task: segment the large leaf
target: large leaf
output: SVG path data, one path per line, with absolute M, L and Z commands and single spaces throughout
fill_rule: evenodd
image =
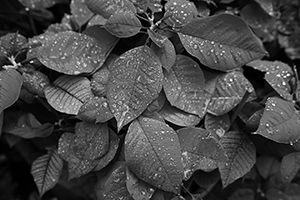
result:
M 152 186 L 146 183 L 140 179 L 132 172 L 131 172 L 129 168 L 127 167 L 126 171 L 127 179 L 126 181 L 127 189 L 131 196 L 136 200 L 150 200 L 155 191 L 155 188 Z
M 140 30 L 142 26 L 140 21 L 132 11 L 120 10 L 121 11 L 116 11 L 106 22 L 104 26 L 104 28 L 112 34 L 116 36 L 121 38 L 124 37 L 130 37 L 136 35 Z
M 39 61 L 49 68 L 59 72 L 71 75 L 76 75 L 82 73 L 89 73 L 93 71 L 103 64 L 110 51 L 111 51 L 113 46 L 109 45 L 110 43 L 98 40 L 84 34 L 74 32 L 70 31 L 64 31 L 56 34 L 52 36 L 47 40 L 44 41 L 37 54 L 37 57 Z
M 128 132 L 125 138 L 125 159 L 130 169 L 142 180 L 160 189 L 178 194 L 180 190 L 180 186 L 183 176 L 183 170 L 181 160 L 180 146 L 177 135 L 173 129 L 163 122 L 159 120 L 144 117 L 140 117 L 133 121 L 129 127 Z
M 159 92 L 161 91 L 163 78 L 162 68 L 160 62 L 151 49 L 146 46 L 141 46 L 130 50 L 121 55 L 114 63 L 114 65 L 110 67 L 111 73 L 111 79 L 108 84 L 107 93 L 107 97 L 111 110 L 115 117 L 118 123 L 118 130 L 140 115 L 154 99 L 158 97 Z
M 53 149 L 49 149 L 47 154 L 37 158 L 33 161 L 31 169 L 31 173 L 37 186 L 40 196 L 41 196 L 56 185 L 60 177 L 63 166 L 63 160 L 58 156 L 57 152 L 58 151 Z
M 239 178 L 240 178 L 250 171 L 256 161 L 256 150 L 254 144 L 249 140 L 247 136 L 240 132 L 236 131 L 230 131 L 223 136 L 220 141 L 222 146 L 225 150 L 226 154 L 229 159 L 227 162 L 218 162 L 218 166 L 222 181 L 223 186 L 225 187 L 227 186 Z
M 280 173 L 281 171 L 282 180 L 286 183 L 290 183 L 294 178 L 297 174 L 300 168 L 300 154 L 299 152 L 296 152 L 289 154 L 283 157 L 281 164 Z
M 135 14 L 136 10 L 132 2 L 128 0 L 86 0 L 86 3 L 89 9 L 93 12 L 100 15 L 106 19 L 110 18 L 113 14 L 120 10 L 131 11 Z
M 97 165 L 99 161 L 107 152 L 109 148 L 109 132 L 107 124 L 94 124 L 85 122 L 81 122 L 76 124 L 75 129 L 75 134 L 69 133 L 64 133 L 61 137 L 59 141 L 59 145 L 58 152 L 61 157 L 68 162 L 69 175 L 69 179 L 81 176 L 89 172 L 94 169 Z
M 232 71 L 234 72 L 226 73 L 224 74 L 219 76 L 217 81 L 215 90 L 211 98 L 210 102 L 208 106 L 208 112 L 212 114 L 217 116 L 225 114 L 231 110 L 237 105 L 239 104 L 246 92 L 250 93 L 254 92 L 254 89 L 250 82 L 246 79 L 242 73 L 237 71 Z
M 294 74 L 292 68 L 288 65 L 282 62 L 278 61 L 271 61 L 258 60 L 250 62 L 246 65 L 252 67 L 255 69 L 266 73 L 264 78 L 273 88 L 279 95 L 287 100 L 292 100 L 292 97 L 290 93 L 291 92 L 291 88 L 289 82 Z
M 76 115 L 78 114 L 79 110 L 86 100 L 94 96 L 91 90 L 90 85 L 90 81 L 85 77 L 64 75 L 55 80 L 53 84 L 45 88 L 45 96 L 49 104 L 57 110 L 64 113 Z
M 267 138 L 279 143 L 285 143 L 292 144 L 298 141 L 300 138 L 299 131 L 300 133 L 300 120 L 298 112 L 294 107 L 294 103 L 275 97 L 271 97 L 267 99 L 266 104 L 258 129 L 254 134 L 259 134 Z
M 177 55 L 175 64 L 173 66 L 170 70 L 170 72 L 166 72 L 165 75 L 164 89 L 167 98 L 171 104 L 171 105 L 190 113 L 196 114 L 202 117 L 203 111 L 202 112 L 204 100 L 204 91 L 205 79 L 201 69 L 197 63 L 189 57 L 182 55 Z
M 52 6 L 58 3 L 66 3 L 69 1 L 63 0 L 19 0 L 19 1 L 22 5 L 31 9 L 41 10 Z
M 192 21 L 180 30 L 179 36 L 186 50 L 192 55 L 199 59 L 200 62 L 211 68 L 223 71 L 228 71 L 240 67 L 249 62 L 260 58 L 267 54 L 262 45 L 251 31 L 250 29 L 242 19 L 236 16 L 228 14 L 220 14 L 213 16 L 204 18 L 196 19 Z
M 196 170 L 211 171 L 217 167 L 217 162 L 223 161 L 227 161 L 227 157 L 224 153 L 224 149 L 220 145 L 218 141 L 215 137 L 211 135 L 210 131 L 200 128 L 182 128 L 177 131 L 178 136 L 181 147 L 182 161 L 184 168 L 184 180 L 188 180 Z
M 22 75 L 14 69 L 6 69 L 8 70 L 4 70 L 0 71 L 0 112 L 1 112 L 5 109 L 13 104 L 18 99 L 20 92 L 23 80 Z
M 93 14 L 88 8 L 85 2 L 85 0 L 72 0 L 70 5 L 71 13 L 73 17 L 77 23 L 80 27 L 89 21 L 89 20 L 93 15 Z

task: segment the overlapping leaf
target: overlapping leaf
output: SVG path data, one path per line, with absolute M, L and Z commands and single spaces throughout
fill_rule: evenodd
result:
M 39 61 L 49 68 L 59 72 L 71 75 L 76 75 L 82 73 L 89 73 L 93 71 L 103 64 L 110 51 L 111 51 L 113 46 L 107 41 L 104 42 L 93 38 L 84 34 L 74 32 L 70 31 L 64 31 L 56 34 L 52 36 L 47 40 L 43 41 L 42 45 L 37 53 L 37 57 Z
M 148 7 L 153 13 L 160 12 L 161 12 L 163 7 L 162 8 L 161 1 L 159 0 L 131 0 L 131 1 L 138 9 L 138 11 L 143 12 L 141 13 L 146 12 L 147 12 Z
M 165 73 L 165 77 L 166 81 L 164 83 L 164 89 L 167 98 L 171 104 L 171 105 L 190 113 L 198 114 L 201 118 L 204 101 L 204 89 L 205 79 L 201 69 L 198 64 L 189 57 L 182 55 L 177 55 L 175 64 L 173 66 L 170 71 Z
M 300 153 L 298 152 L 293 152 L 295 153 L 291 153 L 283 157 L 281 164 L 280 172 L 281 172 L 282 179 L 285 183 L 289 183 L 294 179 L 300 168 Z
M 294 74 L 291 68 L 291 67 L 284 63 L 279 61 L 271 61 L 258 60 L 248 63 L 247 65 L 254 68 L 255 69 L 266 73 L 264 78 L 273 88 L 280 96 L 287 100 L 292 100 L 292 97 L 290 93 L 291 92 L 291 88 L 289 84 L 289 82 Z
M 127 166 L 126 171 L 127 178 L 126 183 L 127 189 L 131 196 L 136 200 L 150 200 L 155 191 L 155 188 L 152 186 L 146 183 L 140 179 L 132 172 L 131 172 L 129 168 Z
M 211 171 L 217 167 L 217 162 L 223 161 L 227 161 L 227 157 L 224 153 L 224 149 L 220 145 L 217 139 L 212 136 L 209 131 L 205 130 L 201 128 L 182 128 L 177 131 L 178 136 L 181 147 L 182 161 L 184 168 L 184 179 L 187 180 L 190 178 L 195 171 L 200 169 L 204 171 Z
M 69 178 L 70 179 L 81 176 L 89 172 L 94 169 L 97 165 L 99 161 L 107 152 L 109 148 L 109 132 L 107 124 L 93 124 L 85 122 L 81 122 L 76 124 L 75 130 L 75 134 L 69 133 L 64 133 L 59 141 L 59 145 L 58 152 L 61 158 L 62 158 L 68 162 Z
M 299 115 L 292 102 L 287 101 L 277 97 L 271 97 L 267 99 L 267 100 L 263 115 L 260 121 L 259 127 L 255 133 L 263 136 L 276 142 L 281 143 L 285 143 L 292 144 L 298 141 L 300 138 L 299 131 L 300 133 L 300 120 Z
M 58 3 L 66 3 L 69 1 L 63 0 L 19 0 L 19 1 L 22 5 L 31 9 L 41 10 L 52 6 Z
M 215 132 L 221 137 L 229 130 L 230 126 L 230 118 L 228 114 L 217 116 L 212 115 L 210 114 L 206 114 L 205 116 L 205 120 L 204 124 L 206 129 L 211 130 L 217 131 Z
M 208 112 L 212 114 L 217 116 L 225 114 L 235 107 L 237 105 L 238 105 L 241 100 L 245 94 L 247 92 L 251 93 L 255 90 L 254 89 L 250 82 L 246 79 L 242 73 L 237 71 L 232 71 L 234 72 L 227 73 L 219 76 L 217 81 L 216 86 L 214 93 L 211 98 L 210 102 L 208 106 Z
M 236 16 L 228 14 L 220 14 L 213 16 L 204 18 L 196 19 L 192 21 L 180 30 L 179 36 L 186 50 L 192 55 L 199 59 L 201 63 L 211 68 L 223 71 L 228 71 L 239 67 L 253 60 L 263 57 L 266 53 L 261 44 L 243 20 Z
M 77 23 L 80 27 L 86 23 L 87 23 L 89 19 L 93 16 L 93 14 L 88 8 L 85 2 L 85 0 L 72 0 L 70 4 L 71 13 Z
M 140 30 L 142 26 L 141 23 L 134 13 L 131 11 L 118 10 L 107 20 L 104 26 L 104 28 L 112 34 L 116 36 L 121 38 L 124 37 L 130 37 L 136 35 Z
M 53 84 L 45 88 L 45 96 L 48 102 L 52 107 L 61 112 L 69 114 L 77 115 L 81 107 L 87 99 L 94 97 L 90 87 L 90 81 L 85 77 L 64 75 L 55 80 Z
M 133 121 L 129 127 L 125 140 L 125 158 L 129 167 L 137 176 L 139 178 L 149 184 L 169 192 L 179 193 L 183 175 L 183 170 L 181 160 L 180 146 L 177 135 L 173 129 L 163 122 L 159 120 L 139 116 L 139 118 Z
M 226 187 L 233 182 L 239 178 L 240 178 L 250 171 L 256 161 L 256 150 L 254 144 L 249 140 L 247 136 L 242 134 L 241 132 L 235 131 L 230 131 L 223 136 L 220 141 L 222 146 L 225 150 L 225 152 L 229 159 L 227 162 L 218 162 L 218 166 L 222 181 L 223 186 Z
M 13 104 L 18 99 L 20 92 L 23 80 L 22 76 L 19 72 L 14 69 L 7 69 L 9 70 L 4 70 L 0 71 L 0 112 L 1 112 L 5 109 Z
M 40 196 L 41 196 L 56 185 L 60 177 L 63 166 L 63 161 L 58 155 L 57 150 L 51 149 L 49 149 L 47 154 L 37 158 L 32 164 L 31 171 L 31 173 L 37 186 Z
M 107 90 L 107 97 L 110 108 L 118 123 L 118 128 L 119 130 L 125 125 L 140 115 L 147 107 L 158 95 L 161 90 L 163 78 L 162 68 L 159 60 L 152 51 L 151 49 L 146 46 L 141 46 L 130 50 L 121 55 L 114 63 L 111 67 L 111 79 L 109 82 Z

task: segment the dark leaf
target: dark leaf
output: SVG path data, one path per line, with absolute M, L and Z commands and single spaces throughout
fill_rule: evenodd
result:
M 230 117 L 228 114 L 217 116 L 212 115 L 210 114 L 206 114 L 204 124 L 206 129 L 216 131 L 217 135 L 220 137 L 221 137 L 229 130 L 230 126 Z
M 296 152 L 289 154 L 283 157 L 281 164 L 281 166 L 280 170 L 283 182 L 287 184 L 291 182 L 294 179 L 298 172 L 300 168 L 300 154 L 299 152 Z
M 19 0 L 20 3 L 24 6 L 34 10 L 40 10 L 51 7 L 56 4 L 59 3 L 66 3 L 69 1 L 63 0 Z
M 241 188 L 239 189 L 238 189 L 230 195 L 231 196 L 227 199 L 230 200 L 254 200 L 255 196 L 255 192 L 252 189 L 248 188 Z
M 279 160 L 275 157 L 273 156 L 269 156 L 265 155 L 257 158 L 256 166 L 259 173 L 262 177 L 263 178 L 266 180 L 273 175 L 279 172 L 280 168 L 280 164 Z
M 227 71 L 238 68 L 251 61 L 261 58 L 267 54 L 260 42 L 258 40 L 243 20 L 236 16 L 228 14 L 221 14 L 213 16 L 194 20 L 180 30 L 179 36 L 186 50 L 192 55 L 199 59 L 201 63 L 211 68 L 223 71 Z

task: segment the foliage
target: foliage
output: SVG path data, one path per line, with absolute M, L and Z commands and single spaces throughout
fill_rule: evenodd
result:
M 283 199 L 299 198 L 300 141 L 300 81 L 297 71 L 300 54 L 299 36 L 300 4 L 297 0 L 254 0 L 250 1 L 226 0 L 195 1 L 183 0 L 74 0 L 70 1 L 60 0 L 35 1 L 18 0 L 29 14 L 33 34 L 28 36 L 19 32 L 11 32 L 0 37 L 0 114 L 1 135 L 12 148 L 23 141 L 42 141 L 39 145 L 39 154 L 30 160 L 32 174 L 40 196 L 44 196 L 61 185 L 71 191 L 76 181 L 85 184 L 84 180 L 89 180 L 85 199 L 172 200 L 179 199 L 224 198 L 222 191 L 235 186 L 236 192 L 227 194 L 228 199 L 277 199 L 278 195 Z M 35 29 L 32 12 L 50 12 L 51 7 L 62 4 L 70 8 L 71 15 L 65 14 L 60 23 L 52 24 L 41 33 Z M 266 185 L 255 184 L 259 181 L 265 181 Z M 219 188 L 220 194 L 213 193 Z

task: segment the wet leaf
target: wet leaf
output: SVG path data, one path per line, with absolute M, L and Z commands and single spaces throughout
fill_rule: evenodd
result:
M 133 4 L 133 3 L 128 0 L 108 0 L 110 1 L 104 0 L 86 0 L 86 3 L 89 9 L 93 12 L 97 14 L 98 14 L 106 19 L 108 19 L 114 14 L 118 11 L 131 11 L 136 14 L 136 10 Z
M 88 8 L 85 2 L 87 0 L 72 0 L 70 4 L 71 13 L 77 23 L 80 27 L 88 22 L 90 18 L 94 15 Z
M 116 11 L 106 22 L 104 26 L 104 28 L 112 34 L 118 37 L 123 38 L 130 37 L 136 35 L 140 30 L 142 26 L 140 21 L 139 20 L 132 11 L 126 11 L 122 10 L 120 11 Z
M 64 133 L 61 137 L 59 141 L 59 145 L 58 152 L 61 158 L 68 162 L 69 180 L 73 178 L 79 177 L 86 174 L 94 169 L 97 165 L 99 161 L 107 152 L 109 148 L 109 132 L 107 124 L 93 124 L 85 122 L 81 122 L 76 124 L 75 129 L 75 134 L 69 133 Z
M 57 152 L 58 151 L 53 149 L 49 149 L 47 154 L 37 158 L 32 164 L 31 171 L 31 173 L 37 186 L 40 196 L 43 196 L 43 194 L 52 188 L 57 184 L 62 171 L 63 165 L 63 160 L 58 156 Z
M 97 69 L 98 67 L 102 65 L 113 47 L 110 42 L 106 41 L 98 40 L 84 34 L 74 32 L 70 31 L 64 31 L 56 34 L 52 36 L 47 40 L 43 41 L 42 45 L 37 53 L 37 57 L 39 61 L 47 67 L 54 70 L 59 72 L 71 75 L 76 75 L 82 73 L 90 73 Z
M 53 131 L 54 130 L 54 126 L 50 123 L 46 123 L 42 125 L 35 117 L 35 116 L 30 113 L 26 113 L 26 114 L 20 116 L 15 119 L 12 123 L 8 124 L 7 124 L 3 127 L 3 131 L 26 139 L 40 137 L 46 137 L 50 135 Z
M 37 95 L 41 97 L 45 97 L 44 92 L 45 88 L 50 85 L 50 83 L 49 79 L 46 75 L 39 71 L 35 71 L 31 72 L 27 72 L 29 73 L 24 72 L 22 75 L 23 79 L 23 87 L 27 89 L 26 90 L 35 95 Z
M 228 14 L 221 14 L 213 16 L 194 20 L 180 30 L 179 37 L 185 48 L 189 53 L 199 59 L 201 63 L 211 68 L 223 71 L 227 71 L 238 68 L 251 61 L 261 58 L 267 54 L 260 42 L 258 40 L 243 20 L 236 16 Z
M 17 71 L 14 69 L 7 69 L 9 70 L 4 70 L 0 71 L 0 112 L 9 107 L 13 104 L 15 103 L 19 96 L 21 88 L 23 81 L 22 75 Z
M 36 10 L 40 10 L 51 7 L 56 4 L 59 3 L 67 3 L 67 1 L 65 0 L 19 0 L 20 3 L 24 6 L 28 8 Z
M 264 78 L 279 95 L 285 99 L 291 101 L 292 97 L 290 93 L 291 91 L 291 87 L 289 83 L 294 73 L 293 72 L 290 66 L 282 62 L 278 61 L 271 61 L 258 60 L 250 62 L 246 65 L 252 67 L 255 69 L 266 73 Z
M 206 129 L 215 131 L 219 137 L 221 137 L 229 130 L 230 126 L 230 118 L 228 114 L 217 116 L 212 115 L 210 114 L 206 114 L 204 124 Z
M 82 119 L 80 120 L 87 121 L 93 123 L 103 123 L 113 118 L 114 117 L 110 109 L 106 98 L 102 97 L 94 97 L 94 98 L 87 100 L 80 108 L 78 112 L 77 118 Z
M 223 74 L 219 76 L 217 81 L 216 86 L 214 93 L 211 98 L 210 102 L 208 106 L 208 112 L 212 114 L 217 116 L 226 114 L 228 112 L 234 108 L 235 106 L 239 104 L 246 92 L 250 93 L 254 92 L 254 89 L 250 82 L 246 79 L 242 73 L 237 71 L 233 71 L 233 72 Z
M 125 140 L 125 159 L 130 169 L 142 180 L 162 190 L 172 192 L 177 194 L 180 190 L 180 185 L 182 181 L 182 176 L 183 170 L 181 161 L 180 146 L 177 135 L 173 129 L 163 122 L 159 120 L 140 116 L 139 118 L 133 121 L 129 127 Z
M 165 102 L 164 106 L 163 107 L 159 112 L 160 115 L 167 121 L 179 126 L 195 126 L 200 123 L 201 118 L 199 116 L 192 114 L 186 112 L 175 107 L 171 106 L 169 102 Z
M 164 23 L 169 26 L 175 29 L 178 29 L 182 27 L 187 24 L 197 16 L 198 12 L 196 7 L 194 3 L 186 0 L 169 0 L 165 5 L 165 13 L 163 18 L 161 19 L 162 23 Z
M 155 191 L 155 188 L 140 179 L 132 172 L 131 172 L 129 168 L 127 166 L 126 171 L 127 178 L 126 183 L 127 189 L 131 196 L 136 200 L 150 200 Z
M 183 110 L 189 113 L 196 114 L 202 117 L 202 112 L 204 100 L 204 90 L 205 79 L 201 69 L 198 64 L 189 57 L 182 55 L 177 55 L 175 64 L 173 66 L 170 71 L 165 73 L 164 90 L 167 98 L 171 105 Z
M 94 15 L 89 21 L 87 25 L 87 27 L 93 26 L 96 25 L 100 25 L 102 26 L 106 23 L 107 19 L 103 17 L 102 16 L 97 14 L 98 15 Z
M 159 0 L 131 0 L 132 3 L 137 7 L 139 11 L 143 13 L 144 12 L 146 12 L 148 8 L 154 13 L 159 12 L 163 11 L 162 10 L 162 8 L 161 1 Z
M 281 164 L 280 172 L 282 177 L 283 182 L 287 184 L 291 182 L 294 179 L 298 172 L 300 168 L 300 153 L 298 152 L 293 152 L 295 153 L 291 153 L 283 157 Z
M 181 148 L 182 160 L 181 158 L 184 168 L 184 180 L 188 180 L 196 170 L 211 171 L 217 167 L 217 163 L 221 161 L 227 161 L 227 157 L 224 153 L 224 149 L 220 145 L 218 141 L 215 137 L 211 135 L 210 131 L 200 128 L 194 128 L 183 128 L 178 130 L 177 132 Z
M 49 86 L 45 88 L 45 96 L 49 104 L 54 108 L 60 112 L 70 114 L 77 115 L 82 105 L 89 99 L 93 97 L 93 94 L 90 87 L 90 81 L 85 77 L 64 75 L 55 80 L 54 83 Z
M 276 10 L 275 6 L 275 2 L 271 0 L 255 0 L 265 11 L 267 13 L 271 16 L 274 16 L 274 18 L 276 13 L 275 8 Z
M 279 143 L 283 143 L 292 144 L 296 142 L 300 139 L 299 130 L 300 132 L 300 121 L 299 116 L 297 111 L 294 107 L 294 103 L 275 97 L 271 97 L 267 99 L 266 104 L 258 129 L 254 134 L 259 134 L 269 139 Z
M 239 178 L 240 178 L 249 172 L 255 163 L 256 161 L 256 150 L 254 144 L 249 140 L 247 136 L 240 132 L 236 131 L 230 131 L 223 136 L 220 141 L 221 145 L 225 150 L 225 152 L 229 159 L 227 162 L 218 162 L 218 166 L 222 181 L 223 186 L 226 187 L 233 182 Z
M 110 70 L 111 70 L 111 76 L 107 90 L 107 97 L 110 108 L 116 119 L 118 124 L 118 130 L 130 122 L 141 114 L 153 100 L 157 98 L 161 90 L 163 78 L 162 68 L 160 62 L 151 49 L 146 46 L 141 46 L 130 50 L 121 55 L 114 63 Z

